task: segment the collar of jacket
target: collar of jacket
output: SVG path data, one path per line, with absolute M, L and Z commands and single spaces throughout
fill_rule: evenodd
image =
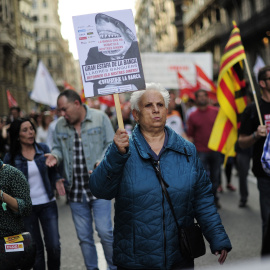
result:
M 189 146 L 186 140 L 184 139 L 180 136 L 175 133 L 170 127 L 166 126 L 165 127 L 166 131 L 167 129 L 168 137 L 168 142 L 165 148 L 170 149 L 179 153 L 187 156 L 191 156 L 192 154 Z M 149 155 L 148 146 L 145 142 L 145 140 L 141 132 L 140 131 L 139 125 L 137 124 L 134 129 L 132 136 L 139 153 L 144 159 L 150 159 Z
M 41 147 L 38 147 L 37 143 L 34 143 L 35 151 L 36 151 L 35 156 L 37 155 L 41 155 L 45 153 L 39 148 Z M 22 154 L 21 152 L 19 155 L 22 160 L 27 160 Z M 35 157 L 34 158 L 35 160 Z

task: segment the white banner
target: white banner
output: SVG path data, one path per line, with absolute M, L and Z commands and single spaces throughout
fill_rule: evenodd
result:
M 38 66 L 34 82 L 34 85 L 30 98 L 36 102 L 47 105 L 52 107 L 56 107 L 57 105 L 57 98 L 60 93 L 54 81 L 49 72 L 41 60 L 40 59 Z
M 177 70 L 193 87 L 197 82 L 197 78 L 196 65 L 203 69 L 208 78 L 211 80 L 213 79 L 213 62 L 211 53 L 179 53 L 175 52 L 171 53 L 152 53 L 141 53 L 141 57 L 142 61 L 145 78 L 146 82 L 156 82 L 161 83 L 164 87 L 174 89 L 179 89 Z

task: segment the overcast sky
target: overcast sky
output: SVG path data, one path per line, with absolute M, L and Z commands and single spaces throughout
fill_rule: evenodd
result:
M 59 13 L 61 24 L 61 31 L 64 39 L 69 39 L 69 44 L 70 50 L 73 54 L 75 59 L 78 59 L 78 56 L 74 31 L 72 19 L 72 16 L 102 12 L 118 10 L 127 9 L 132 9 L 134 15 L 135 0 L 114 0 L 116 1 L 110 0 L 59 0 Z

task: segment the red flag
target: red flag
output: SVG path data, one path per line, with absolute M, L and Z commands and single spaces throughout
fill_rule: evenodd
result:
M 213 81 L 209 78 L 199 66 L 195 64 L 197 75 L 197 88 L 199 89 L 203 89 L 207 91 L 208 91 L 208 97 L 212 100 L 216 102 L 217 101 L 216 92 L 216 86 Z
M 197 84 L 198 88 L 204 89 L 205 90 L 213 92 L 216 92 L 216 88 L 217 88 L 213 81 L 210 79 L 198 65 L 195 65 L 197 74 Z
M 75 88 L 71 85 L 65 81 L 64 82 L 64 89 L 67 90 L 65 89 L 75 90 Z
M 177 70 L 178 79 L 178 83 L 180 91 L 180 98 L 190 98 L 195 99 L 195 92 L 198 90 L 197 86 L 194 86 L 185 79 L 182 74 L 178 71 Z
M 18 104 L 14 97 L 12 95 L 9 90 L 6 90 L 8 102 L 9 108 L 13 107 L 18 106 Z
M 100 103 L 107 105 L 109 107 L 114 107 L 115 105 L 113 95 L 105 95 L 107 96 L 102 96 L 98 97 Z

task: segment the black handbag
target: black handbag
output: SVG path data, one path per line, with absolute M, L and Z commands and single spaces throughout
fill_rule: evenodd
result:
M 151 158 L 151 161 L 156 173 L 157 177 L 162 188 L 162 191 L 166 198 L 170 207 L 173 216 L 178 230 L 178 238 L 180 251 L 183 256 L 188 259 L 192 259 L 197 258 L 204 255 L 206 253 L 206 249 L 204 240 L 202 232 L 200 227 L 198 223 L 194 223 L 193 226 L 187 227 L 185 228 L 180 226 L 178 223 L 170 197 L 168 192 L 167 189 L 169 186 L 165 181 L 162 176 L 157 163 Z
M 192 226 L 185 228 L 178 228 L 179 234 L 178 232 L 179 238 L 179 240 L 180 250 L 184 257 L 194 259 L 204 255 L 206 253 L 206 249 L 204 240 L 202 232 L 200 227 L 198 223 L 194 223 L 193 226 Z
M 30 270 L 33 266 L 35 261 L 36 251 L 36 247 L 31 235 L 29 232 L 25 232 L 18 235 L 8 236 L 9 237 L 0 238 L 0 270 L 14 270 L 18 269 L 23 270 Z

